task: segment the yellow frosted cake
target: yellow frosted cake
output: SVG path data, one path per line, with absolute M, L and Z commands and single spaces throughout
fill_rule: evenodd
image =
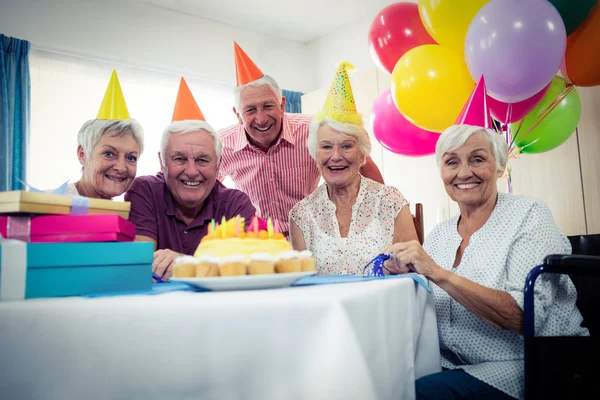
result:
M 218 264 L 220 275 L 265 274 L 280 272 L 301 272 L 300 253 L 294 251 L 291 245 L 285 238 L 283 234 L 275 232 L 270 218 L 267 223 L 267 229 L 262 229 L 256 217 L 246 231 L 244 227 L 244 218 L 237 217 L 226 221 L 222 221 L 220 225 L 216 225 L 212 222 L 207 235 L 202 239 L 193 256 L 198 259 L 210 258 L 214 264 Z

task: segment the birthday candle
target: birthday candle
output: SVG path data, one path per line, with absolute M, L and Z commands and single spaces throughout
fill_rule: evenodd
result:
M 240 236 L 239 235 L 240 229 L 240 217 L 238 214 L 236 217 L 236 237 Z
M 222 238 L 226 238 L 226 221 L 225 216 L 223 216 L 221 222 L 221 232 Z
M 271 238 L 273 235 L 273 223 L 270 217 L 269 217 L 267 221 L 267 228 L 268 238 Z
M 254 216 L 253 219 L 253 226 L 254 234 L 257 235 L 258 235 L 258 220 L 256 216 Z
M 215 220 L 213 219 L 211 219 L 211 232 L 213 237 L 216 236 L 216 227 Z

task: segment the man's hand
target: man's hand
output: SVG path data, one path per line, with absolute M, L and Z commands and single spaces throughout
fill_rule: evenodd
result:
M 162 249 L 154 252 L 154 260 L 152 266 L 154 273 L 160 277 L 163 281 L 168 281 L 172 274 L 173 268 L 173 261 L 178 257 L 183 256 L 183 254 L 175 252 L 171 250 L 167 249 Z

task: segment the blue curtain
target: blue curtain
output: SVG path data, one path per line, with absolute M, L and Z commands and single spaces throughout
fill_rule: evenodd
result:
M 301 101 L 301 97 L 303 93 L 286 90 L 282 90 L 282 94 L 286 99 L 285 112 L 290 113 L 302 113 Z
M 25 180 L 26 157 L 29 140 L 30 99 L 30 80 L 28 54 L 30 47 L 30 42 L 13 38 L 0 34 L 0 191 L 19 190 L 23 186 L 21 182 Z

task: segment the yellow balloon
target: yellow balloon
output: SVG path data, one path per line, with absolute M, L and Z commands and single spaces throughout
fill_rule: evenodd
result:
M 393 71 L 391 90 L 396 106 L 405 117 L 415 125 L 430 131 L 441 132 L 455 122 L 476 85 L 470 75 L 465 62 L 462 57 L 452 50 L 438 45 L 423 45 L 412 49 L 403 55 L 397 63 Z
M 418 7 L 421 20 L 426 29 L 430 35 L 438 44 L 457 51 L 461 56 L 464 55 L 464 48 L 467 31 L 472 20 L 477 13 L 490 0 L 418 0 Z

